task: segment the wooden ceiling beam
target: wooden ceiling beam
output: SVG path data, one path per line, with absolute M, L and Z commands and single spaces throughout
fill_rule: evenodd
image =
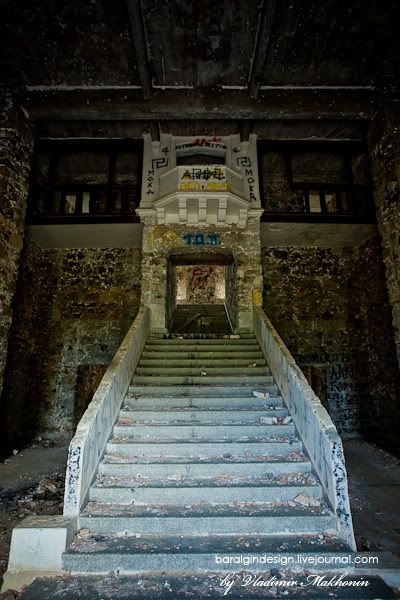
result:
M 149 100 L 152 96 L 152 76 L 146 41 L 143 14 L 140 0 L 127 0 L 127 4 L 129 16 L 132 41 L 134 48 L 140 80 L 144 98 Z
M 240 122 L 239 128 L 240 138 L 243 142 L 249 141 L 250 134 L 253 132 L 253 125 L 254 125 L 253 121 L 247 120 Z
M 123 121 L 204 120 L 293 120 L 316 119 L 353 120 L 369 120 L 374 113 L 377 95 L 375 91 L 370 89 L 306 89 L 261 89 L 256 100 L 251 98 L 246 90 L 238 91 L 223 90 L 202 95 L 188 90 L 155 90 L 151 100 L 145 100 L 141 91 L 127 88 L 112 90 L 88 89 L 83 88 L 67 90 L 62 88 L 38 89 L 29 88 L 26 105 L 32 119 L 36 121 L 47 120 L 119 120 Z
M 273 25 L 277 2 L 277 0 L 264 0 L 257 34 L 254 54 L 252 64 L 251 72 L 249 80 L 249 91 L 251 98 L 256 99 L 258 96 L 271 39 Z
M 150 133 L 152 141 L 157 141 L 159 142 L 161 138 L 161 131 L 160 122 L 157 120 L 153 121 L 151 121 L 150 126 Z

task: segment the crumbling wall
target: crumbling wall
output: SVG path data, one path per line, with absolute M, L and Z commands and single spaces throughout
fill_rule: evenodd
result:
M 397 430 L 400 410 L 398 398 L 399 378 L 391 321 L 391 312 L 386 290 L 384 271 L 379 241 L 376 237 L 359 248 L 264 248 L 262 254 L 264 285 L 264 309 L 330 413 L 341 435 L 350 436 L 361 432 L 368 437 L 392 447 L 396 446 Z
M 137 249 L 42 249 L 30 243 L 24 253 L 15 307 L 15 317 L 12 329 L 4 392 L 3 422 L 5 442 L 15 443 L 33 431 L 44 431 L 55 436 L 70 436 L 76 424 L 76 418 L 81 414 L 97 383 L 102 372 L 109 364 L 138 310 L 140 298 L 141 252 Z
M 384 103 L 369 131 L 369 142 L 374 183 L 374 195 L 379 232 L 382 239 L 383 257 L 385 265 L 387 286 L 393 313 L 393 323 L 398 359 L 400 364 L 400 229 L 400 114 L 399 101 Z
M 20 107 L 23 95 L 23 90 L 18 81 L 7 72 L 8 83 L 0 82 L 0 395 L 2 388 L 4 371 L 6 362 L 9 332 L 13 316 L 12 305 L 18 274 L 18 260 L 23 245 L 26 204 L 32 149 L 32 138 L 31 129 L 26 115 Z M 11 93 L 8 86 L 12 86 L 13 92 Z
M 166 326 L 166 309 L 165 296 L 167 291 L 168 257 L 174 255 L 193 255 L 200 264 L 207 264 L 208 257 L 218 255 L 233 256 L 235 264 L 236 283 L 235 288 L 235 312 L 233 316 L 236 326 L 243 329 L 251 328 L 252 291 L 255 287 L 261 289 L 260 242 L 260 225 L 258 216 L 249 217 L 245 228 L 234 225 L 227 227 L 222 225 L 218 228 L 201 225 L 198 234 L 202 243 L 196 243 L 196 229 L 186 225 L 157 225 L 154 216 L 143 215 L 144 226 L 143 235 L 143 256 L 142 269 L 143 275 L 142 296 L 143 304 L 150 307 L 152 312 L 152 328 L 163 330 Z M 203 243 L 209 237 L 218 241 L 213 244 Z M 194 238 L 194 243 L 187 243 L 188 233 Z M 231 284 L 226 295 L 233 293 L 233 288 Z

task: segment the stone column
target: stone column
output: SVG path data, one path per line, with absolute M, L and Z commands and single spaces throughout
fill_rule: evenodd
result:
M 7 83 L 0 82 L 0 394 L 3 384 L 3 378 L 7 357 L 8 337 L 12 321 L 12 303 L 17 283 L 19 255 L 23 246 L 25 224 L 26 200 L 27 200 L 32 149 L 32 132 L 26 112 L 22 107 L 23 87 L 16 77 L 7 77 Z
M 389 298 L 392 309 L 394 334 L 397 351 L 397 357 L 400 365 L 400 103 L 394 99 L 389 100 L 385 99 L 369 131 L 369 146 L 371 154 L 372 173 L 375 188 L 374 193 L 379 231 L 382 241 L 383 257 L 385 265 L 387 286 Z
M 238 321 L 239 329 L 252 329 L 252 317 L 253 295 L 254 290 L 259 290 L 261 294 L 263 287 L 263 280 L 261 262 L 260 211 L 255 211 L 255 216 L 249 216 L 245 230 L 237 230 L 232 242 L 237 261 L 237 279 Z
M 142 275 L 141 298 L 141 304 L 150 308 L 151 312 L 151 326 L 154 331 L 166 331 L 166 314 L 165 307 L 167 287 L 167 266 L 168 250 L 179 238 L 175 232 L 164 227 L 158 227 L 156 224 L 156 217 L 152 215 L 141 216 L 141 220 L 144 225 L 143 231 L 142 254 L 142 264 L 141 269 Z

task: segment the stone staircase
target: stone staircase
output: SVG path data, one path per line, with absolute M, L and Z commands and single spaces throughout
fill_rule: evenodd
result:
M 205 337 L 150 335 L 90 491 L 89 498 L 79 518 L 80 530 L 62 558 L 64 569 L 74 572 L 97 573 L 123 573 L 193 571 L 241 571 L 244 564 L 218 562 L 216 555 L 231 556 L 268 553 L 277 556 L 323 552 L 344 554 L 349 549 L 336 536 L 334 516 L 324 500 L 321 487 L 271 375 L 255 336 L 250 334 Z M 259 564 L 250 565 L 246 569 L 262 569 Z
M 209 304 L 205 305 L 187 304 L 178 304 L 175 308 L 171 327 L 171 331 L 182 334 L 187 333 L 202 333 L 227 334 L 232 333 L 224 304 Z

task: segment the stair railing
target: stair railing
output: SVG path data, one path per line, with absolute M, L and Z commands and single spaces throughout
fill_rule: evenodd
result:
M 291 414 L 294 423 L 321 483 L 327 499 L 333 510 L 336 518 L 338 534 L 352 549 L 356 550 L 349 499 L 346 468 L 342 443 L 335 426 L 320 400 L 313 391 L 307 380 L 288 349 L 257 301 L 258 297 L 254 295 L 255 301 L 253 308 L 253 322 L 254 332 L 259 342 L 280 392 Z
M 140 309 L 129 330 L 102 379 L 88 407 L 78 425 L 75 435 L 70 444 L 67 465 L 64 501 L 64 516 L 77 518 L 84 503 L 91 484 L 104 451 L 107 442 L 145 345 L 150 329 L 150 309 L 145 307 Z

